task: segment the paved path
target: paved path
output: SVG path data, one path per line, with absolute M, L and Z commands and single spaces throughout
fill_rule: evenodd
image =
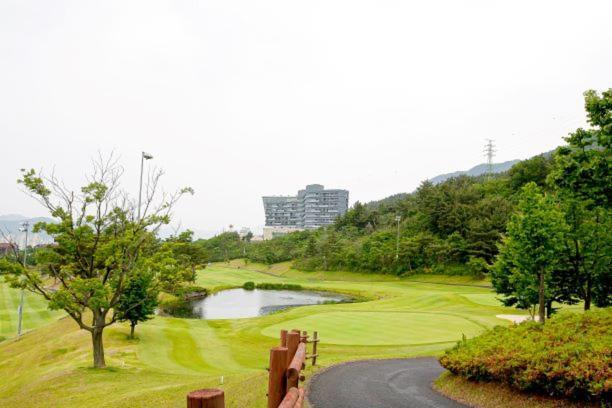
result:
M 431 384 L 444 370 L 435 358 L 416 358 L 409 359 L 373 360 L 359 361 L 337 365 L 325 370 L 314 376 L 310 384 L 308 395 L 309 402 L 313 408 L 419 408 L 423 407 L 440 408 L 460 408 L 466 406 L 453 401 L 438 393 L 431 388 Z

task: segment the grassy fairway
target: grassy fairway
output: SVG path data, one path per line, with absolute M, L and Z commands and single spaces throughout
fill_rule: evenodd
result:
M 24 309 L 22 325 L 22 330 L 26 331 L 38 328 L 57 319 L 65 314 L 62 312 L 48 310 L 47 304 L 42 297 L 33 294 L 29 292 L 24 292 Z M 20 300 L 20 291 L 15 289 L 11 289 L 8 285 L 0 283 L 0 338 L 9 338 L 15 336 L 17 331 L 18 307 Z
M 470 337 L 495 324 L 509 324 L 494 315 L 511 311 L 496 305 L 495 297 L 489 288 L 457 285 L 463 283 L 480 284 L 484 282 L 468 282 L 462 277 L 443 278 L 434 276 L 423 276 L 405 279 L 378 275 L 322 272 L 308 273 L 291 270 L 287 265 L 264 266 L 250 265 L 248 271 L 240 261 L 227 265 L 215 265 L 199 273 L 198 283 L 212 289 L 242 285 L 245 281 L 298 283 L 305 287 L 357 294 L 371 300 L 352 304 L 333 304 L 301 307 L 258 318 L 210 321 L 159 317 L 137 327 L 138 340 L 127 341 L 128 326 L 114 325 L 105 332 L 108 370 L 91 370 L 90 341 L 88 332 L 78 330 L 72 321 L 64 319 L 29 332 L 20 339 L 9 339 L 0 344 L 0 407 L 54 406 L 141 407 L 184 407 L 185 393 L 193 389 L 220 386 L 225 389 L 227 406 L 263 406 L 265 402 L 268 350 L 276 344 L 279 328 L 318 330 L 322 339 L 319 362 L 322 366 L 353 359 L 434 355 L 449 347 L 464 334 Z M 14 306 L 4 306 L 9 298 L 7 288 L 2 284 L 0 306 L 2 329 L 11 332 L 6 312 Z M 32 316 L 45 312 L 41 301 L 31 299 Z M 313 371 L 310 367 L 306 373 L 308 378 Z M 58 315 L 49 315 L 46 320 L 51 320 Z M 220 385 L 221 375 L 225 383 Z

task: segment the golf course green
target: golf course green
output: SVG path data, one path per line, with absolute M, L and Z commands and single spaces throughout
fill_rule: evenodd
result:
M 61 313 L 46 310 L 44 300 L 28 293 L 24 323 L 25 334 L 20 339 L 14 338 L 18 292 L 9 288 L 4 283 L 0 285 L 0 335 L 9 338 L 0 343 L 0 402 L 3 407 L 59 407 L 63 406 L 96 407 L 184 407 L 186 392 L 199 388 L 218 387 L 225 389 L 227 407 L 261 406 L 265 405 L 269 348 L 277 345 L 279 329 L 317 330 L 321 339 L 318 364 L 322 367 L 343 361 L 359 359 L 437 355 L 464 336 L 471 337 L 496 324 L 507 325 L 508 321 L 495 318 L 497 314 L 517 313 L 515 310 L 499 306 L 494 294 L 484 281 L 472 281 L 468 278 L 421 275 L 401 279 L 393 276 L 342 272 L 301 272 L 292 270 L 287 263 L 268 266 L 233 262 L 209 266 L 198 273 L 197 283 L 213 291 L 242 285 L 245 281 L 300 284 L 304 288 L 334 291 L 354 295 L 360 302 L 297 307 L 257 318 L 228 320 L 206 320 L 157 317 L 136 327 L 137 340 L 128 340 L 129 327 L 122 323 L 107 328 L 104 338 L 108 368 L 97 370 L 91 368 L 91 347 L 89 334 Z M 316 369 L 309 367 L 305 374 L 309 379 Z

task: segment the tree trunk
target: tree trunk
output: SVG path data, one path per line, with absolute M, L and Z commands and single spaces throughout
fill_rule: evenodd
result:
M 584 310 L 590 310 L 591 304 L 591 294 L 592 290 L 591 285 L 591 280 L 590 276 L 587 276 L 585 292 L 584 303 Z
M 94 368 L 102 368 L 106 367 L 104 353 L 102 333 L 103 335 L 103 328 L 94 327 L 92 334 L 93 349 L 94 363 Z
M 136 324 L 136 322 L 132 321 L 130 325 L 131 326 L 130 331 L 130 339 L 134 339 L 134 332 Z
M 539 295 L 539 308 L 538 312 L 540 323 L 543 324 L 545 323 L 546 315 L 545 289 L 545 280 L 544 271 L 540 271 L 539 276 L 539 289 L 538 293 Z
M 102 368 L 106 367 L 104 354 L 103 339 L 103 331 L 105 323 L 105 314 L 98 311 L 94 311 L 94 324 L 92 332 L 93 353 L 94 359 L 94 368 Z

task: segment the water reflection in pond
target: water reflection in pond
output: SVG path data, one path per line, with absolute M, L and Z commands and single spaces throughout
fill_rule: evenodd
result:
M 335 303 L 349 301 L 349 297 L 337 294 L 323 292 L 280 290 L 254 290 L 232 289 L 219 292 L 204 299 L 195 300 L 191 302 L 194 316 L 203 319 L 226 319 L 247 318 L 260 316 L 291 307 L 329 303 Z

